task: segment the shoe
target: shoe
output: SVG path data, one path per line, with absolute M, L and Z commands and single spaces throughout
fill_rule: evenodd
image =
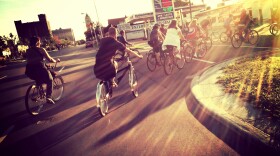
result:
M 194 52 L 194 57 L 198 58 L 196 57 L 198 57 L 196 52 L 195 54 Z
M 47 103 L 51 104 L 55 104 L 54 100 L 50 98 L 46 98 Z

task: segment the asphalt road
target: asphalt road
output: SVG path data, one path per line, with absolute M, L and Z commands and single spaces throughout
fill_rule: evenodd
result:
M 98 81 L 93 74 L 92 68 L 96 51 L 91 48 L 85 49 L 83 45 L 50 53 L 55 57 L 59 57 L 62 65 L 66 67 L 62 73 L 66 84 L 64 97 L 47 111 L 36 117 L 32 117 L 27 114 L 24 104 L 24 98 L 27 87 L 33 82 L 24 76 L 25 63 L 17 63 L 0 68 L 1 74 L 0 85 L 1 97 L 0 112 L 1 134 L 0 153 L 4 155 L 241 155 L 252 152 L 254 150 L 250 143 L 230 142 L 230 140 L 236 140 L 236 136 L 228 131 L 226 127 L 221 127 L 216 123 L 212 123 L 210 118 L 206 123 L 201 121 L 206 118 L 203 114 L 196 114 L 194 110 L 188 110 L 187 103 L 194 101 L 190 92 L 190 83 L 193 77 L 203 69 L 215 63 L 252 53 L 262 52 L 264 48 L 254 48 L 247 46 L 237 49 L 232 48 L 231 46 L 217 43 L 203 59 L 196 59 L 192 62 L 185 65 L 184 69 L 180 70 L 175 69 L 172 75 L 165 76 L 162 66 L 151 73 L 146 66 L 146 57 L 135 64 L 140 87 L 140 95 L 135 99 L 129 89 L 126 77 L 114 91 L 114 96 L 111 100 L 109 114 L 104 117 L 100 116 L 96 107 L 95 90 Z M 140 52 L 144 55 L 149 48 L 148 46 Z M 209 125 L 218 125 L 213 128 L 209 129 Z

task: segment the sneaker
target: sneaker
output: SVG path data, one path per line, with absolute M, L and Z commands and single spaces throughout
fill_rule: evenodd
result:
M 55 104 L 54 100 L 50 98 L 46 98 L 47 103 L 51 104 Z
M 196 57 L 198 57 L 196 52 L 195 54 L 194 52 L 194 57 L 198 58 Z

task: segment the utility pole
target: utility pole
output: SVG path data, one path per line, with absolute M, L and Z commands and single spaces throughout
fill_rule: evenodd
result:
M 94 4 L 97 17 L 99 25 L 99 29 L 101 34 L 101 38 L 103 38 L 103 33 L 101 29 L 100 22 L 98 14 L 97 9 L 95 2 L 95 0 L 93 0 Z
M 190 8 L 189 6 L 190 10 L 190 17 L 192 21 L 192 11 L 191 0 L 189 0 L 189 2 Z

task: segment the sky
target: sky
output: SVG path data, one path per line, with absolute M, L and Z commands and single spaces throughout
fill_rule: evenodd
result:
M 91 17 L 92 21 L 99 21 L 106 27 L 108 23 L 108 19 L 124 17 L 125 15 L 129 16 L 134 14 L 151 12 L 153 11 L 152 0 L 0 0 L 0 36 L 8 36 L 10 32 L 14 34 L 12 35 L 17 35 L 15 26 L 14 21 L 20 20 L 24 23 L 36 21 L 39 21 L 38 14 L 46 14 L 47 19 L 50 24 L 51 30 L 71 28 L 73 29 L 76 40 L 84 39 L 84 31 L 86 30 L 84 18 L 86 13 Z M 214 6 L 223 0 L 204 0 L 204 2 L 212 6 Z M 191 0 L 195 4 L 201 4 L 201 0 Z

